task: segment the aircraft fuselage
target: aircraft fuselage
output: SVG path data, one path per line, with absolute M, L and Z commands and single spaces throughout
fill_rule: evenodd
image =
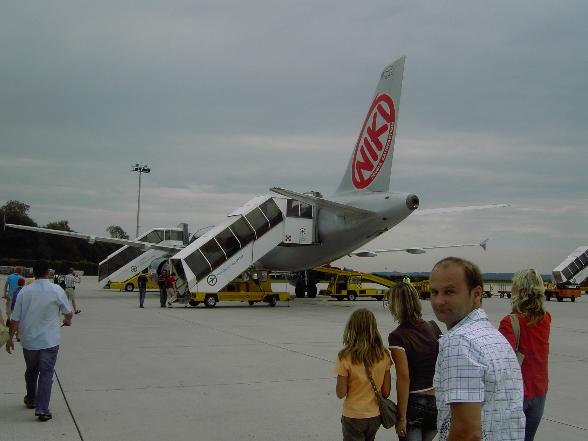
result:
M 354 207 L 372 211 L 373 215 L 359 216 L 342 212 L 329 207 L 322 207 L 318 213 L 317 223 L 319 243 L 311 245 L 297 246 L 278 246 L 258 261 L 259 265 L 271 270 L 292 271 L 306 270 L 338 259 L 362 246 L 390 229 L 408 217 L 418 206 L 418 199 L 414 194 L 389 192 L 375 192 L 369 195 L 364 194 L 358 195 L 352 194 L 334 197 L 330 200 Z

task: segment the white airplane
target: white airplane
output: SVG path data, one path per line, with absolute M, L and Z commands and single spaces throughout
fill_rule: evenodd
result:
M 226 220 L 188 244 L 166 245 L 134 240 L 113 239 L 11 224 L 5 226 L 81 238 L 93 241 L 100 240 L 143 249 L 155 249 L 167 252 L 174 269 L 181 281 L 178 285 L 191 292 L 217 292 L 250 266 L 281 271 L 302 271 L 332 262 L 346 255 L 372 257 L 382 253 L 403 251 L 418 255 L 432 249 L 479 246 L 486 250 L 487 239 L 480 242 L 470 243 L 383 249 L 358 249 L 400 223 L 419 208 L 419 197 L 414 194 L 389 191 L 389 187 L 405 59 L 403 57 L 386 67 L 383 71 L 339 187 L 331 197 L 325 198 L 318 192 L 301 193 L 277 187 L 270 188 L 271 193 L 256 197 L 229 215 Z M 476 210 L 509 206 L 505 204 L 458 207 L 430 210 L 434 212 Z

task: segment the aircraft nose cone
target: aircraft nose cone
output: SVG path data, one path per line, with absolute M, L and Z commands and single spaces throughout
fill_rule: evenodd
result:
M 408 209 L 413 210 L 417 209 L 419 206 L 419 200 L 418 196 L 414 194 L 411 194 L 407 196 L 406 201 L 406 205 Z

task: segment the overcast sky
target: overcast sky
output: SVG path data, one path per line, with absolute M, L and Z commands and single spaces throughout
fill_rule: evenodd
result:
M 68 1 L 19 1 L 0 1 L 0 205 L 13 198 L 31 205 L 30 215 L 41 225 L 65 218 L 76 231 L 106 236 L 105 227 L 116 224 L 135 235 L 138 177 L 129 170 L 137 161 L 153 169 L 142 181 L 141 230 L 187 222 L 192 229 L 216 223 L 251 197 L 275 185 L 299 191 L 318 190 L 327 195 L 335 190 L 346 167 L 382 68 L 402 55 L 407 55 L 390 190 L 418 193 L 422 208 L 510 202 L 508 209 L 453 215 L 413 216 L 369 245 L 375 247 L 424 245 L 490 239 L 487 253 L 478 248 L 458 253 L 479 263 L 483 271 L 511 271 L 532 266 L 547 274 L 578 246 L 587 244 L 588 197 L 587 193 L 588 73 L 588 4 L 584 1 L 316 1 Z M 448 252 L 439 251 L 417 256 L 402 253 L 374 258 L 343 259 L 340 263 L 362 270 L 426 271 Z

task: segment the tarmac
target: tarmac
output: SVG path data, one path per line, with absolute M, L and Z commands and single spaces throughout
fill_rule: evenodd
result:
M 219 303 L 215 308 L 187 307 L 160 308 L 157 292 L 148 292 L 145 309 L 138 309 L 138 294 L 99 290 L 96 277 L 85 277 L 77 290 L 78 305 L 83 312 L 74 317 L 73 327 L 62 329 L 62 338 L 51 402 L 53 420 L 40 423 L 24 405 L 24 360 L 18 343 L 14 354 L 0 353 L 0 441 L 74 441 L 249 440 L 341 440 L 340 418 L 342 403 L 335 395 L 334 361 L 340 346 L 345 323 L 353 308 L 366 307 L 375 312 L 383 338 L 397 325 L 380 302 L 374 300 L 338 301 L 325 298 L 299 299 L 273 307 L 236 302 Z M 588 382 L 584 377 L 588 371 L 588 297 L 584 296 L 573 303 L 547 302 L 547 308 L 553 315 L 550 358 L 550 387 L 544 416 L 535 440 L 585 441 L 588 437 L 585 400 L 588 395 Z M 509 300 L 494 297 L 484 300 L 484 308 L 495 325 L 509 310 Z M 395 432 L 381 428 L 375 438 L 379 441 L 397 439 Z M 424 300 L 425 319 L 434 319 L 429 302 Z M 274 290 L 284 290 L 285 284 L 278 284 Z

